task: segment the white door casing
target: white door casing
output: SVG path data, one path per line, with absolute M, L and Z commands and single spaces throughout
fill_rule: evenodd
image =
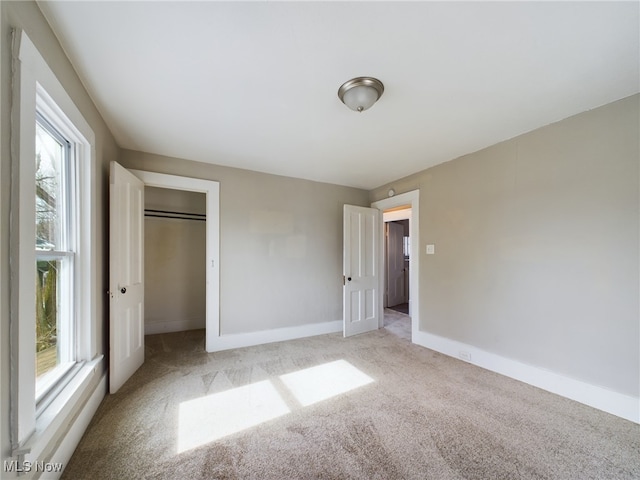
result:
M 174 189 L 202 193 L 206 196 L 206 301 L 206 352 L 222 351 L 226 346 L 220 327 L 220 210 L 219 205 L 220 183 L 216 181 L 164 174 L 140 170 L 129 170 L 143 181 L 146 186 Z
M 404 229 L 403 225 L 396 223 L 389 222 L 385 224 L 387 237 L 386 248 L 387 256 L 386 261 L 387 267 L 386 274 L 387 307 L 395 306 L 405 302 L 405 265 L 403 247 Z
M 408 287 L 409 285 L 409 313 L 411 317 L 411 322 L 412 342 L 417 343 L 417 337 L 422 338 L 423 333 L 419 331 L 420 319 L 420 305 L 419 301 L 420 283 L 419 273 L 420 269 L 420 227 L 419 222 L 420 216 L 419 205 L 420 207 L 419 194 L 419 190 L 412 191 L 386 198 L 372 203 L 372 206 L 382 212 L 385 210 L 406 206 L 410 209 L 402 212 L 402 215 L 389 215 L 389 220 L 409 219 L 410 241 L 410 261 Z M 382 289 L 382 284 L 384 275 L 382 275 L 380 280 Z
M 343 333 L 345 337 L 370 331 L 379 328 L 382 315 L 380 296 L 381 213 L 378 209 L 348 205 L 344 205 L 344 229 L 343 262 L 344 285 L 343 290 Z
M 110 393 L 115 393 L 144 362 L 144 221 L 143 217 L 144 201 L 144 183 L 122 166 L 112 160 L 110 174 L 110 285 L 109 289 L 110 305 Z

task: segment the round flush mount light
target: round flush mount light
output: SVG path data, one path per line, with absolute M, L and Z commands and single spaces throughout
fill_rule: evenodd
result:
M 370 77 L 358 77 L 347 81 L 338 89 L 338 96 L 343 103 L 352 110 L 361 112 L 370 108 L 381 96 L 384 91 L 384 85 L 377 79 Z

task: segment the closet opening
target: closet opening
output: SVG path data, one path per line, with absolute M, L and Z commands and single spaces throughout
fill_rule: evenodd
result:
M 144 327 L 145 335 L 203 329 L 206 327 L 206 193 L 151 186 L 145 186 L 144 225 L 144 268 L 145 288 Z

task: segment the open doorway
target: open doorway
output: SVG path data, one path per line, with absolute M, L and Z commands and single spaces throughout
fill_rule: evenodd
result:
M 144 362 L 144 266 L 144 188 L 148 186 L 203 193 L 205 197 L 205 249 L 206 253 L 202 260 L 205 270 L 205 318 L 206 340 L 205 349 L 210 352 L 215 350 L 220 331 L 219 298 L 219 182 L 136 170 L 128 170 L 113 160 L 110 165 L 110 239 L 109 252 L 110 272 L 109 286 L 110 308 L 109 339 L 110 361 L 110 392 L 114 394 Z
M 384 325 L 388 330 L 402 338 L 411 340 L 411 319 L 409 313 L 410 289 L 410 230 L 411 208 L 409 204 L 388 209 L 383 211 L 384 237 Z
M 220 228 L 219 207 L 219 190 L 220 186 L 217 181 L 207 180 L 171 175 L 139 170 L 130 171 L 144 183 L 145 188 L 150 187 L 199 193 L 204 195 L 205 201 L 205 230 L 206 251 L 203 261 L 205 272 L 205 306 L 206 312 L 205 317 L 206 339 L 205 349 L 209 352 L 219 350 L 220 334 L 220 312 L 219 308 L 220 296 L 219 280 L 220 276 L 220 267 L 219 232 Z
M 206 329 L 206 195 L 200 192 L 145 186 L 144 227 L 144 244 L 145 302 L 144 327 L 145 335 L 201 329 Z
M 394 196 L 372 203 L 372 207 L 381 210 L 385 227 L 388 222 L 408 220 L 409 224 L 409 235 L 405 241 L 403 233 L 402 247 L 404 255 L 405 245 L 408 249 L 408 255 L 409 265 L 406 274 L 404 291 L 406 296 L 409 321 L 406 323 L 407 315 L 401 313 L 397 315 L 404 315 L 405 323 L 403 336 L 415 343 L 416 336 L 419 332 L 419 304 L 418 300 L 419 282 L 419 189 Z M 386 292 L 389 274 L 386 268 L 381 268 L 382 273 L 380 281 L 380 292 Z M 383 294 L 380 301 L 380 308 L 386 313 L 395 311 L 387 308 L 387 296 Z M 386 241 L 386 234 L 381 231 L 381 239 L 383 246 Z M 381 265 L 385 263 L 384 252 L 382 254 Z M 384 327 L 382 320 L 380 327 Z

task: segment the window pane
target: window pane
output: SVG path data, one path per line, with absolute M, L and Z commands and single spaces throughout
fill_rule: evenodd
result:
M 36 174 L 35 178 L 36 202 L 35 220 L 36 224 L 36 296 L 35 300 L 36 320 L 36 388 L 42 391 L 46 391 L 52 380 L 58 377 L 66 364 L 73 360 L 73 308 L 72 303 L 73 279 L 72 268 L 74 256 L 71 250 L 70 238 L 72 218 L 68 214 L 68 207 L 72 201 L 70 197 L 72 191 L 67 185 L 70 166 L 69 143 L 45 118 L 38 116 L 36 124 Z
M 61 308 L 59 291 L 61 267 L 61 260 L 36 261 L 36 378 L 56 367 L 60 362 L 60 356 L 58 350 L 58 319 Z
M 64 200 L 62 195 L 63 163 L 65 150 L 64 143 L 53 134 L 55 133 L 36 122 L 36 240 L 36 250 L 63 250 L 63 231 L 62 227 L 64 207 Z

